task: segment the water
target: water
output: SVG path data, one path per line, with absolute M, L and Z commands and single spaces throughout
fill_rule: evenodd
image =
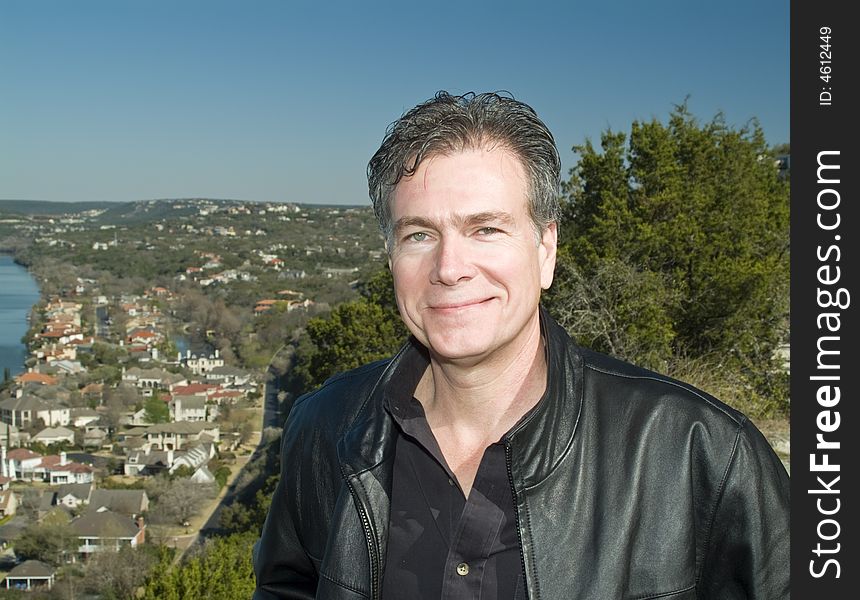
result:
M 24 362 L 26 358 L 26 348 L 21 342 L 21 338 L 26 334 L 28 327 L 27 317 L 31 308 L 39 299 L 39 290 L 34 279 L 26 269 L 14 263 L 10 255 L 0 255 L 0 378 L 7 367 L 13 376 L 24 371 Z
M 198 356 L 211 356 L 214 352 L 214 347 L 207 342 L 195 339 L 188 335 L 179 335 L 172 338 L 173 343 L 175 344 L 179 353 L 184 357 L 189 349 L 192 355 Z M 177 357 L 170 357 L 171 360 Z

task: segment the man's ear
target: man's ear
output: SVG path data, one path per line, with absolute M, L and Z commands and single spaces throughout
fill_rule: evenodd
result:
M 539 246 L 539 254 L 540 280 L 542 289 L 548 289 L 552 284 L 557 255 L 558 231 L 558 223 L 552 222 L 547 225 L 542 234 Z

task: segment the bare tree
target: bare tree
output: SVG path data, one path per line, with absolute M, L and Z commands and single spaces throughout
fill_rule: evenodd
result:
M 104 597 L 133 600 L 136 596 L 137 588 L 143 584 L 148 573 L 155 561 L 151 554 L 140 549 L 125 545 L 116 552 L 107 551 L 95 553 L 88 561 L 86 569 L 86 577 L 93 591 Z
M 164 523 L 183 524 L 199 513 L 205 501 L 212 498 L 218 492 L 212 485 L 195 483 L 187 479 L 177 479 L 172 482 L 170 486 L 159 498 L 155 509 L 150 511 L 153 519 Z

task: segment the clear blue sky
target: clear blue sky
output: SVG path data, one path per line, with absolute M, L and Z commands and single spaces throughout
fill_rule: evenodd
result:
M 789 141 L 789 1 L 781 0 L 699 2 L 681 1 L 434 1 L 430 2 L 271 0 L 0 0 L 0 198 L 66 201 L 126 201 L 155 198 L 205 197 L 273 201 L 359 204 L 367 202 L 365 167 L 391 120 L 442 88 L 453 92 L 506 90 L 534 107 L 555 133 L 566 171 L 577 160 L 570 146 L 598 137 L 607 127 L 628 132 L 632 120 L 664 119 L 688 94 L 690 111 L 705 122 L 721 110 L 734 127 L 758 117 L 770 144 Z

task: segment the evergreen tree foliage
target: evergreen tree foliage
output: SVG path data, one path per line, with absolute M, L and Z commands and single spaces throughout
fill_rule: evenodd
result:
M 339 305 L 325 318 L 312 319 L 307 325 L 305 337 L 300 342 L 296 354 L 295 374 L 301 378 L 303 390 L 309 390 L 319 386 L 330 376 L 394 354 L 407 338 L 408 332 L 397 312 L 390 272 L 385 269 L 373 277 L 363 286 L 361 299 Z
M 748 374 L 772 371 L 774 352 L 786 333 L 789 271 L 789 184 L 780 177 L 757 121 L 738 129 L 727 126 L 721 114 L 702 126 L 690 113 L 685 103 L 675 108 L 666 125 L 656 120 L 633 123 L 629 134 L 605 131 L 598 150 L 589 140 L 573 149 L 581 156 L 567 183 L 557 281 L 545 301 L 580 342 L 647 366 L 661 367 L 676 356 L 718 356 L 721 362 Z M 776 383 L 756 381 L 760 389 Z
M 158 563 L 151 573 L 143 594 L 144 600 L 208 600 L 212 598 L 251 598 L 255 585 L 252 561 L 252 549 L 257 536 L 254 531 L 223 537 L 216 537 L 206 541 L 201 551 L 178 565 L 173 566 L 173 552 L 169 549 L 163 546 Z
M 170 419 L 169 414 L 169 407 L 160 397 L 160 396 L 156 390 L 144 403 L 145 417 L 149 422 L 155 424 L 168 422 Z

